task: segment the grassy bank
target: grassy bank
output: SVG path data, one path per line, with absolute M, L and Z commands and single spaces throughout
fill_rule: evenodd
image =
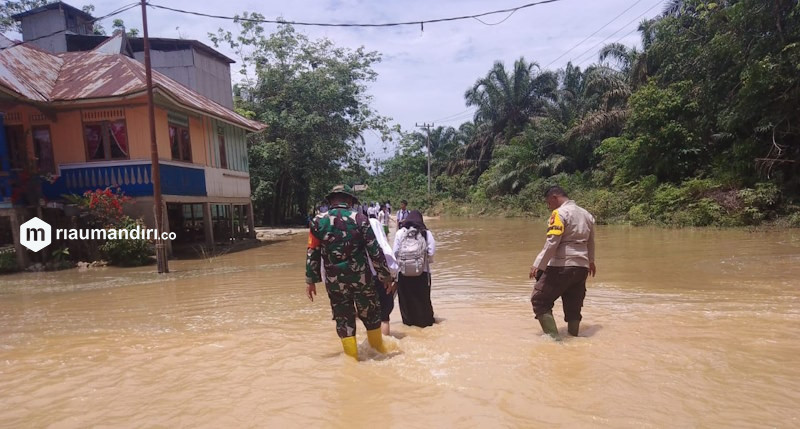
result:
M 800 203 L 783 195 L 772 183 L 760 183 L 751 188 L 733 188 L 705 179 L 694 179 L 678 185 L 668 184 L 657 184 L 654 178 L 648 177 L 637 183 L 631 183 L 617 189 L 592 187 L 588 177 L 577 175 L 564 176 L 558 181 L 578 204 L 593 213 L 600 224 L 630 224 L 638 226 L 649 225 L 668 227 L 734 227 L 762 225 L 766 224 L 782 227 L 800 227 Z M 468 217 L 475 216 L 545 217 L 549 212 L 541 197 L 545 183 L 535 182 L 525 187 L 519 194 L 489 198 L 477 188 L 472 189 L 467 198 L 456 199 L 442 195 L 424 211 L 429 214 L 436 215 Z

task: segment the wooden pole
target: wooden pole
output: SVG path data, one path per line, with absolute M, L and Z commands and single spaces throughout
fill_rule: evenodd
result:
M 431 161 L 430 138 L 430 129 L 435 125 L 432 123 L 430 124 L 424 123 L 421 125 L 415 124 L 417 127 L 426 129 L 426 135 L 427 169 L 427 190 L 428 198 L 430 201 L 431 193 Z
M 153 188 L 155 215 L 155 227 L 157 231 L 156 246 L 156 254 L 159 274 L 169 272 L 167 255 L 161 235 L 163 230 L 162 226 L 164 213 L 162 201 L 159 161 L 156 133 L 155 117 L 151 61 L 146 8 L 147 6 L 146 0 L 141 0 L 143 31 L 144 57 L 145 61 L 148 108 L 151 145 L 151 175 L 153 184 Z

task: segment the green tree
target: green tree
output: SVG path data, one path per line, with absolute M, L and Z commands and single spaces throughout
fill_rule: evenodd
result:
M 121 19 L 113 19 L 112 30 L 115 34 L 117 31 L 124 32 L 130 37 L 137 37 L 139 33 L 139 29 L 135 28 L 126 29 L 125 22 Z
M 8 31 L 12 31 L 21 32 L 20 24 L 13 19 L 12 16 L 21 13 L 43 6 L 51 2 L 50 0 L 18 0 L 16 1 L 3 1 L 0 5 L 0 32 L 4 33 Z
M 372 98 L 367 91 L 367 85 L 377 78 L 372 66 L 380 60 L 380 54 L 362 48 L 350 49 L 338 47 L 328 39 L 312 40 L 289 25 L 281 25 L 273 34 L 267 34 L 261 26 L 250 21 L 239 21 L 239 35 L 219 29 L 218 34 L 208 34 L 215 46 L 226 43 L 240 55 L 242 81 L 237 86 L 237 110 L 268 124 L 268 129 L 250 140 L 251 178 L 254 201 L 264 221 L 273 224 L 286 221 L 299 213 L 308 213 L 313 203 L 319 201 L 333 185 L 348 175 L 347 168 L 365 158 L 363 134 L 368 130 L 377 130 L 388 136 L 388 119 L 379 115 L 371 106 Z M 244 14 L 240 17 L 263 18 L 260 14 Z
M 523 57 L 514 62 L 514 66 L 509 74 L 502 62 L 496 62 L 486 76 L 479 79 L 465 94 L 466 105 L 478 107 L 475 114 L 475 122 L 486 127 L 479 127 L 478 132 L 466 149 L 466 156 L 474 159 L 480 164 L 485 160 L 490 160 L 495 146 L 506 142 L 522 131 L 531 118 L 547 115 L 555 101 L 558 82 L 557 76 L 554 72 L 540 71 L 537 63 L 528 63 Z M 478 165 L 479 171 L 483 171 L 485 166 Z

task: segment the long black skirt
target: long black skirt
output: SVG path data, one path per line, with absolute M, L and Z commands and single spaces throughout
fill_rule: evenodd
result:
M 431 293 L 431 280 L 430 273 L 425 272 L 422 275 L 414 277 L 407 277 L 400 274 L 398 277 L 398 290 L 399 306 L 403 323 L 410 326 L 426 327 L 434 324 L 434 315 L 430 297 Z

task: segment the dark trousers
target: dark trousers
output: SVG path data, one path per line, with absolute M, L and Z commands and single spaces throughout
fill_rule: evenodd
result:
M 554 267 L 550 266 L 535 284 L 531 299 L 534 313 L 538 319 L 540 315 L 552 312 L 555 301 L 560 297 L 562 301 L 565 322 L 582 320 L 581 311 L 586 292 L 585 282 L 588 276 L 588 268 L 580 267 Z
M 423 327 L 432 326 L 435 321 L 430 296 L 431 292 L 430 273 L 424 272 L 422 275 L 414 277 L 406 277 L 399 273 L 398 280 L 398 296 L 399 304 L 402 320 L 405 325 Z
M 390 322 L 390 315 L 394 308 L 394 303 L 395 293 L 388 294 L 384 285 L 377 277 L 373 277 L 372 281 L 380 302 L 380 306 L 381 322 Z

